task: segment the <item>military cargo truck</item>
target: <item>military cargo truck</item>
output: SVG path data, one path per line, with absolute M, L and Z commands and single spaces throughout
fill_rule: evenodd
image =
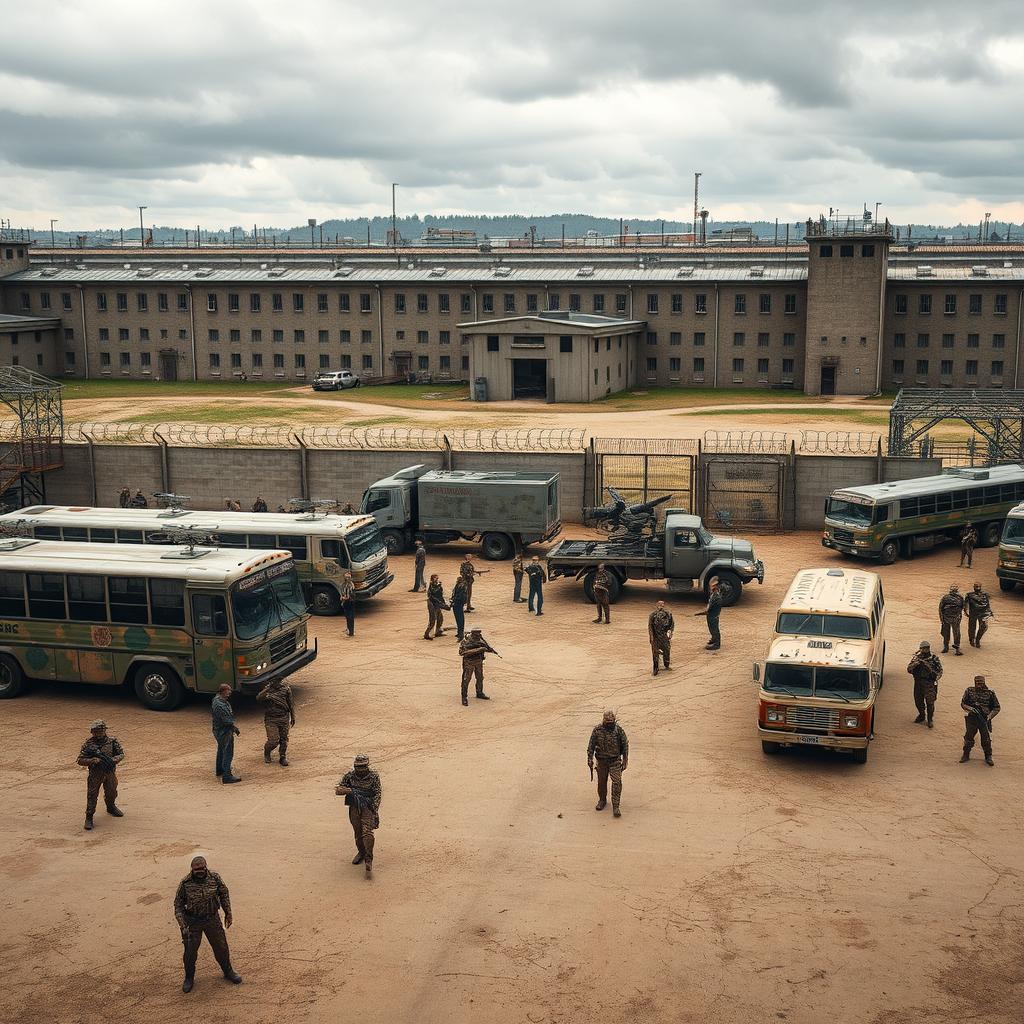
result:
M 413 465 L 376 482 L 362 495 L 361 512 L 373 515 L 379 524 L 389 555 L 397 555 L 410 548 L 417 537 L 429 545 L 459 540 L 480 540 L 482 555 L 489 560 L 510 559 L 518 547 L 551 539 L 561 531 L 558 473 L 467 471 L 434 471 L 423 465 Z
M 755 581 L 763 584 L 764 564 L 755 558 L 750 541 L 726 537 L 715 537 L 705 529 L 700 518 L 679 509 L 669 509 L 666 513 L 663 529 L 651 536 L 628 535 L 607 540 L 563 540 L 549 552 L 546 559 L 549 578 L 582 576 L 585 598 L 593 603 L 593 577 L 598 564 L 603 562 L 611 577 L 610 602 L 616 602 L 627 580 L 665 580 L 669 592 L 692 592 L 708 594 L 710 578 L 718 577 L 723 606 L 733 605 L 741 598 L 743 585 Z

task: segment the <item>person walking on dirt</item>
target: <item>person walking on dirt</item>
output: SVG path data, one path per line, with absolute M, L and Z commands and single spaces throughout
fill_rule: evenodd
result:
M 426 551 L 422 540 L 417 540 L 414 554 L 415 574 L 414 585 L 410 592 L 418 592 L 425 587 L 424 579 L 426 560 Z
M 234 738 L 241 733 L 236 725 L 232 706 L 230 702 L 231 688 L 229 684 L 221 684 L 211 704 L 212 730 L 217 743 L 216 774 L 226 784 L 240 782 L 240 778 L 232 774 L 232 764 L 234 749 Z
M 536 602 L 536 616 L 542 615 L 543 599 L 543 585 L 547 580 L 547 576 L 538 556 L 534 555 L 525 570 L 529 580 L 528 601 L 528 611 L 533 613 Z
M 658 600 L 655 609 L 649 616 L 648 624 L 649 638 L 653 661 L 653 675 L 657 676 L 659 672 L 659 662 L 663 662 L 665 670 L 670 670 L 671 640 L 674 629 L 674 620 L 672 614 L 666 609 L 664 600 Z
M 974 686 L 966 688 L 960 705 L 965 713 L 965 732 L 962 756 L 959 763 L 964 763 L 970 760 L 970 753 L 975 741 L 975 737 L 979 732 L 987 766 L 994 766 L 992 754 L 991 735 L 992 721 L 1001 709 L 998 699 L 994 691 L 988 688 L 985 677 L 977 674 L 974 679 Z
M 464 555 L 464 559 L 460 566 L 460 575 L 465 580 L 467 588 L 467 598 L 466 611 L 471 612 L 475 611 L 472 601 L 473 588 L 475 576 L 483 574 L 484 570 L 477 570 L 473 562 L 471 555 L 468 553 Z
M 354 866 L 364 862 L 366 878 L 371 878 L 375 843 L 374 830 L 379 827 L 379 808 L 382 794 L 380 777 L 376 771 L 371 770 L 369 757 L 365 754 L 358 754 L 354 760 L 352 769 L 342 777 L 335 789 L 335 795 L 344 796 L 349 810 L 349 818 L 353 831 L 357 853 L 352 862 Z
M 610 597 L 611 583 L 610 576 L 603 562 L 599 563 L 594 574 L 592 582 L 592 590 L 597 610 L 597 617 L 592 621 L 600 623 L 610 624 Z M 577 580 L 587 570 L 583 569 L 577 576 Z
M 205 935 L 225 978 L 235 984 L 241 983 L 242 979 L 232 966 L 225 929 L 232 927 L 233 919 L 229 891 L 219 874 L 209 870 L 205 858 L 196 856 L 191 862 L 189 874 L 180 882 L 174 900 L 174 914 L 181 932 L 184 949 L 183 958 L 185 975 L 182 989 L 186 994 L 193 989 L 198 950 Z M 224 915 L 222 924 L 220 916 L 221 909 Z
M 938 656 L 931 653 L 930 642 L 923 640 L 907 667 L 907 672 L 913 676 L 914 682 L 913 695 L 918 714 L 914 721 L 916 725 L 927 722 L 928 728 L 933 728 L 933 718 L 939 680 L 943 673 L 943 667 Z
M 125 758 L 124 750 L 116 738 L 108 735 L 105 721 L 99 718 L 90 725 L 90 737 L 82 746 L 76 763 L 88 768 L 87 785 L 87 800 L 84 829 L 91 830 L 99 793 L 102 788 L 108 815 L 121 818 L 124 814 L 116 805 L 118 789 L 117 767 Z
M 351 572 L 346 571 L 338 589 L 340 608 L 346 619 L 346 632 L 349 637 L 354 636 L 354 609 L 355 605 L 354 594 L 354 584 Z
M 988 619 L 994 616 L 988 593 L 983 590 L 980 582 L 975 582 L 972 591 L 966 595 L 965 604 L 968 617 L 968 636 L 970 645 L 980 648 L 982 638 L 988 629 Z
M 954 654 L 960 657 L 961 624 L 964 608 L 964 599 L 960 594 L 958 585 L 951 585 L 948 593 L 941 598 L 938 607 L 940 622 L 940 631 L 944 646 L 941 653 L 949 652 L 951 633 Z
M 712 577 L 709 582 L 709 595 L 705 609 L 694 614 L 698 617 L 706 616 L 710 639 L 704 650 L 713 651 L 720 649 L 721 639 L 719 626 L 722 601 L 719 586 L 719 581 L 717 577 Z
M 514 580 L 513 603 L 525 603 L 525 599 L 522 596 L 522 587 L 524 571 L 522 552 L 518 548 L 512 562 L 512 569 Z
M 475 676 L 476 682 L 475 686 L 477 699 L 490 700 L 483 689 L 484 677 L 483 666 L 486 654 L 491 649 L 482 636 L 481 629 L 472 629 L 467 637 L 462 640 L 459 649 L 459 653 L 462 659 L 461 698 L 463 706 L 468 706 L 468 688 L 470 680 Z
M 427 589 L 428 625 L 423 636 L 425 640 L 432 640 L 431 630 L 434 629 L 434 637 L 443 636 L 443 610 L 450 610 L 449 605 L 445 603 L 443 589 L 437 574 L 431 574 L 430 583 Z
M 978 534 L 972 524 L 968 523 L 963 528 L 960 535 L 961 550 L 961 554 L 959 566 L 963 568 L 965 560 L 968 568 L 972 568 L 973 553 L 978 541 Z
M 455 620 L 457 632 L 456 639 L 462 641 L 465 631 L 465 608 L 468 597 L 468 589 L 464 578 L 460 575 L 455 582 L 449 600 L 449 604 Z
M 256 696 L 257 701 L 265 704 L 264 720 L 267 739 L 264 748 L 264 761 L 268 764 L 272 763 L 272 751 L 279 749 L 279 762 L 281 766 L 288 767 L 287 752 L 290 730 L 295 724 L 295 715 L 291 687 L 279 676 L 271 679 Z
M 607 806 L 607 784 L 610 777 L 612 782 L 611 798 L 614 818 L 621 817 L 620 805 L 622 789 L 622 773 L 626 770 L 628 763 L 629 745 L 626 733 L 617 722 L 615 712 L 609 709 L 604 712 L 602 722 L 593 728 L 587 748 L 587 762 L 593 778 L 594 763 L 596 758 L 598 776 L 597 780 L 598 800 L 594 810 L 601 811 Z

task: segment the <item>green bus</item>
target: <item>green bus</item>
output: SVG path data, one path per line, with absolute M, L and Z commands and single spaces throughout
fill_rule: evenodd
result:
M 1000 542 L 996 574 L 999 580 L 1001 590 L 1006 592 L 1013 591 L 1018 583 L 1024 584 L 1024 502 L 1010 511 L 1006 520 Z
M 978 533 L 979 546 L 992 547 L 999 543 L 1004 520 L 1012 508 L 1024 499 L 1024 466 L 1013 464 L 981 469 L 950 469 L 939 475 L 879 484 L 838 489 L 825 501 L 825 521 L 822 542 L 823 546 L 854 556 L 875 559 L 884 564 L 892 564 L 900 556 L 909 557 L 916 552 L 958 538 L 965 524 L 972 523 Z
M 334 615 L 340 611 L 338 587 L 346 571 L 352 572 L 355 601 L 368 600 L 392 583 L 384 540 L 376 520 L 370 515 L 300 514 L 202 511 L 178 507 L 163 509 L 130 509 L 75 506 L 35 505 L 0 516 L 0 527 L 13 521 L 37 539 L 139 544 L 151 543 L 168 544 L 168 530 L 183 529 L 216 535 L 216 545 L 222 548 L 281 549 L 291 552 L 310 611 L 319 615 Z
M 187 689 L 212 695 L 225 682 L 235 691 L 255 693 L 272 677 L 292 674 L 316 659 L 317 649 L 308 645 L 306 604 L 291 555 L 284 551 L 233 551 L 171 546 L 158 550 L 148 546 L 55 542 L 16 538 L 0 541 L 0 699 L 17 696 L 31 679 L 129 686 L 147 708 L 167 711 L 179 706 Z

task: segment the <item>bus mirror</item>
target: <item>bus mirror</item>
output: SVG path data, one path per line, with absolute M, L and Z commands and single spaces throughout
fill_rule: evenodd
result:
M 759 663 L 755 662 L 753 664 L 753 682 L 760 682 L 760 667 Z

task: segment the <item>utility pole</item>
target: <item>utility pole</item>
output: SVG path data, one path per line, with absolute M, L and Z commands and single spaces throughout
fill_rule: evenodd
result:
M 144 236 L 144 232 L 143 211 L 149 207 L 145 206 L 139 206 L 140 218 L 140 249 L 144 247 L 145 243 Z
M 392 183 L 392 239 L 396 260 L 396 264 L 400 265 L 400 257 L 398 251 L 397 220 L 396 219 L 396 195 L 397 183 Z
M 694 198 L 693 221 L 694 245 L 696 246 L 698 233 L 697 224 L 699 212 L 699 182 L 702 172 L 694 172 Z
M 54 226 L 58 221 L 58 219 L 51 218 L 50 221 L 51 245 L 51 250 L 55 249 L 55 239 Z

